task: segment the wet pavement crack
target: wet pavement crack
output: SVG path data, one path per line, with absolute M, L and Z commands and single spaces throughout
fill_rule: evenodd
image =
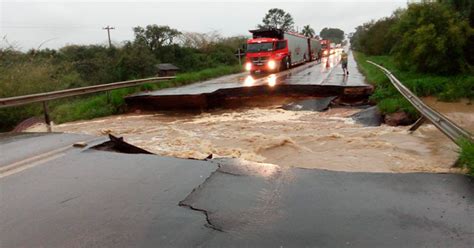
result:
M 185 203 L 183 202 L 185 201 L 181 201 L 178 205 L 182 207 L 185 207 L 195 211 L 202 212 L 206 217 L 207 224 L 205 226 L 212 229 L 220 232 L 224 232 L 224 230 L 211 222 L 208 211 L 204 209 L 197 208 L 189 204 Z
M 193 207 L 191 203 L 187 203 L 187 202 L 193 195 L 194 194 L 206 184 L 213 176 L 215 174 L 220 171 L 220 166 L 217 166 L 217 169 L 210 174 L 202 183 L 192 190 L 190 194 L 183 200 L 181 200 L 178 204 L 178 206 L 187 208 L 196 211 L 200 212 L 204 214 L 206 218 L 206 222 L 207 222 L 204 226 L 211 229 L 216 230 L 214 231 L 224 232 L 224 230 L 220 227 L 216 225 L 211 221 L 208 210 L 202 209 L 194 206 Z

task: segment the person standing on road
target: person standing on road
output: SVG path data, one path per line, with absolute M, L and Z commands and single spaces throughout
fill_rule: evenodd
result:
M 348 54 L 343 50 L 341 54 L 341 63 L 344 74 L 345 75 L 349 75 L 349 72 L 347 67 L 348 61 Z

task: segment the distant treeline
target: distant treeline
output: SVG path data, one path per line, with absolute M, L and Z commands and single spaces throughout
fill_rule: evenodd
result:
M 183 33 L 167 26 L 149 25 L 145 27 L 137 27 L 133 29 L 135 39 L 110 47 L 103 45 L 68 45 L 59 49 L 32 49 L 26 52 L 21 52 L 13 46 L 6 46 L 4 41 L 0 50 L 0 97 L 7 97 L 68 88 L 92 85 L 153 76 L 157 74 L 155 65 L 159 63 L 172 63 L 179 67 L 183 73 L 227 65 L 234 65 L 238 63 L 238 59 L 235 55 L 236 50 L 244 44 L 247 38 L 242 36 L 224 38 L 216 32 L 206 33 Z
M 439 0 L 437 1 L 424 1 L 420 3 L 410 3 L 406 9 L 398 9 L 389 17 L 369 22 L 357 27 L 351 38 L 352 48 L 368 55 L 391 55 L 399 67 L 404 70 L 411 70 L 423 73 L 446 74 L 472 73 L 474 64 L 474 0 Z

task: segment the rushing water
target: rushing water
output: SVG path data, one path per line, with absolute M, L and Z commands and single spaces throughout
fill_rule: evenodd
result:
M 287 111 L 275 106 L 271 107 L 221 111 L 196 115 L 188 114 L 129 114 L 63 124 L 53 127 L 56 131 L 102 135 L 110 133 L 124 137 L 127 142 L 161 155 L 177 157 L 202 159 L 211 154 L 218 157 L 236 157 L 252 161 L 270 163 L 277 165 L 345 171 L 390 172 L 415 172 L 419 171 L 440 172 L 456 172 L 460 170 L 451 168 L 457 158 L 457 147 L 433 126 L 426 124 L 413 134 L 409 134 L 406 127 L 392 127 L 384 125 L 377 127 L 364 127 L 353 122 L 349 116 L 360 110 L 349 108 L 333 108 L 325 112 L 299 111 Z M 457 121 L 473 118 L 474 110 L 466 115 L 447 115 Z M 37 131 L 37 126 L 29 131 Z
M 457 124 L 463 128 L 471 132 L 474 132 L 474 104 L 466 99 L 461 100 L 456 102 L 443 102 L 439 101 L 434 97 L 427 97 L 423 99 L 426 104 L 435 109 L 439 112 L 445 115 L 452 120 Z

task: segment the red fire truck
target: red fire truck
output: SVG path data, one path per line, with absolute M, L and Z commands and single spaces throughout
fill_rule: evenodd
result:
M 250 30 L 254 38 L 247 40 L 247 45 L 245 69 L 252 74 L 267 72 L 269 73 L 284 70 L 296 65 L 305 63 L 305 62 L 319 58 L 320 50 L 320 46 L 316 45 L 315 39 L 310 39 L 300 34 L 284 31 L 280 29 L 260 29 L 256 30 Z
M 313 38 L 309 38 L 308 40 L 308 44 L 309 48 L 311 61 L 322 59 L 321 58 L 322 55 L 321 50 L 322 52 L 320 40 Z
M 331 40 L 320 40 L 322 55 L 323 56 L 329 56 L 331 53 Z

